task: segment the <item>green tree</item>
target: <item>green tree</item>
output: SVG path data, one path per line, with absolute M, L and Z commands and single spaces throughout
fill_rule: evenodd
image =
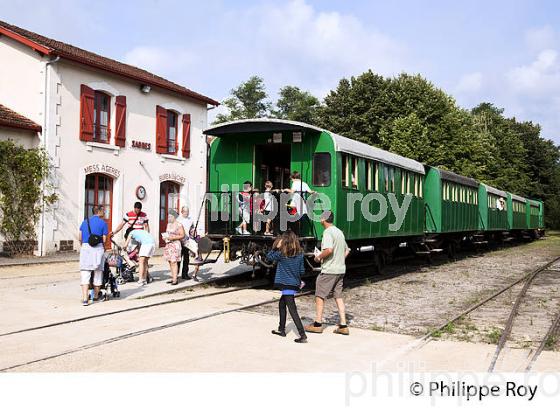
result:
M 245 82 L 241 83 L 238 87 L 231 90 L 231 96 L 223 101 L 223 105 L 228 109 L 228 114 L 217 114 L 214 124 L 233 120 L 266 117 L 270 111 L 271 103 L 267 100 L 268 96 L 266 90 L 263 79 L 257 76 L 252 76 Z
M 49 164 L 47 154 L 41 149 L 26 149 L 9 141 L 0 141 L 0 172 L 2 176 L 0 180 L 0 232 L 6 240 L 4 250 L 12 254 L 25 253 L 32 251 L 35 238 L 35 225 L 42 210 L 42 201 L 49 205 L 57 199 L 56 195 L 45 196 L 43 188 L 42 182 L 46 180 L 49 170 Z
M 488 140 L 495 142 L 493 154 L 494 160 L 490 165 L 482 180 L 501 189 L 516 193 L 521 195 L 525 195 L 529 188 L 530 180 L 527 173 L 527 167 L 526 160 L 527 152 L 524 146 L 523 141 L 516 128 L 513 121 L 508 119 L 503 116 L 503 109 L 498 108 L 490 103 L 481 103 L 471 111 L 476 119 L 476 131 L 481 134 Z
M 279 90 L 279 97 L 276 104 L 277 109 L 272 111 L 272 116 L 283 119 L 304 122 L 310 124 L 315 124 L 316 122 L 317 111 L 320 105 L 320 101 L 314 96 L 307 91 L 303 91 L 297 87 L 293 86 L 285 86 Z
M 387 92 L 388 80 L 383 77 L 369 70 L 359 76 L 340 80 L 338 86 L 325 97 L 323 104 L 318 111 L 317 125 L 347 137 L 371 144 L 379 144 L 379 133 L 388 118 L 392 118 L 389 109 Z

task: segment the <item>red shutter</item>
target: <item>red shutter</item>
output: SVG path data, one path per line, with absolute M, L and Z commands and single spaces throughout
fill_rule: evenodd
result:
M 121 147 L 125 147 L 126 139 L 126 96 L 117 96 L 115 101 L 116 107 L 116 121 L 115 144 Z
M 80 140 L 85 141 L 93 141 L 93 133 L 94 103 L 95 95 L 94 90 L 87 86 L 82 84 L 81 86 L 80 109 Z
M 182 118 L 183 133 L 182 146 L 182 154 L 184 158 L 189 158 L 190 156 L 190 137 L 191 119 L 191 115 L 189 114 L 184 114 Z
M 156 109 L 156 152 L 164 154 L 164 153 L 168 153 L 167 140 L 167 110 L 161 106 L 157 106 Z

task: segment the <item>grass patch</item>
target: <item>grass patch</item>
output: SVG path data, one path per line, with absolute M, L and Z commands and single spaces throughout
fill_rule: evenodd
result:
M 452 322 L 447 324 L 447 325 L 440 329 L 434 330 L 430 333 L 433 338 L 439 338 L 444 334 L 451 334 L 455 333 L 456 329 L 456 324 Z
M 501 336 L 503 331 L 501 329 L 494 327 L 493 327 L 486 333 L 485 338 L 486 342 L 492 344 L 497 344 Z
M 552 335 L 548 337 L 545 343 L 545 348 L 548 350 L 553 350 L 556 345 L 556 344 L 558 341 L 558 340 L 557 336 Z

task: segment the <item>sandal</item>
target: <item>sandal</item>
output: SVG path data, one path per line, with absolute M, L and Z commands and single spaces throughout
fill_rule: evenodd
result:
M 173 280 L 170 280 L 166 281 L 166 284 L 172 284 L 173 282 Z
M 179 282 L 178 281 L 174 281 L 174 283 L 172 280 L 171 285 L 173 286 L 178 285 Z

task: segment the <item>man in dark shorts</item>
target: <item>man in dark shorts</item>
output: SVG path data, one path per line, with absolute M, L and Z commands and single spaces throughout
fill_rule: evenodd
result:
M 346 322 L 345 307 L 342 297 L 343 281 L 346 270 L 345 259 L 349 253 L 349 249 L 342 231 L 333 225 L 334 215 L 332 211 L 325 211 L 321 217 L 321 223 L 324 229 L 321 247 L 321 251 L 315 258 L 316 262 L 321 262 L 321 272 L 318 276 L 316 282 L 315 300 L 316 304 L 316 315 L 315 322 L 305 327 L 305 331 L 313 333 L 323 333 L 322 317 L 323 318 L 324 301 L 332 291 L 338 309 L 340 322 L 334 333 L 345 335 L 349 335 L 349 330 Z

